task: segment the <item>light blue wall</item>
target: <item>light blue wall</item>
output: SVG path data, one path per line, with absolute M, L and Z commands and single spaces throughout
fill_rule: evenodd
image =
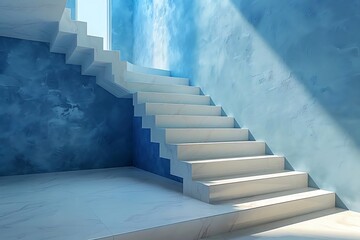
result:
M 76 12 L 76 0 L 67 0 L 66 7 L 67 8 L 71 9 L 71 17 L 74 21 L 75 20 Z
M 121 60 L 128 61 L 132 62 L 133 58 L 133 0 L 111 0 L 111 10 L 112 32 L 112 46 L 111 46 L 113 50 L 119 50 L 121 54 Z
M 127 166 L 132 164 L 133 145 L 132 130 L 133 107 L 131 99 L 118 99 L 97 85 L 94 77 L 82 76 L 80 66 L 65 64 L 65 55 L 50 53 L 48 44 L 43 43 L 0 37 L 0 176 L 8 175 L 86 169 Z
M 134 44 L 133 33 L 134 29 L 133 22 L 134 0 L 110 0 L 110 6 L 111 14 L 110 12 L 111 24 L 111 50 L 119 50 L 121 54 L 121 60 L 128 61 L 132 62 L 133 58 L 133 42 Z M 72 13 L 72 19 L 75 19 L 76 5 L 76 0 L 67 0 L 66 7 L 71 9 Z M 104 1 L 100 0 L 98 1 Z
M 186 1 L 166 0 L 162 1 L 139 0 L 135 2 L 134 25 L 134 62 L 148 66 L 160 67 L 169 66 L 174 75 L 191 77 L 193 85 L 201 86 L 204 92 L 211 95 L 215 103 L 223 106 L 226 113 L 235 117 L 240 126 L 249 128 L 256 139 L 266 141 L 273 152 L 277 154 L 284 154 L 291 166 L 297 170 L 309 172 L 315 183 L 322 188 L 335 191 L 346 206 L 353 210 L 360 211 L 360 52 L 359 13 L 360 1 L 315 0 L 224 0 L 218 1 L 208 0 Z M 163 48 L 156 47 L 160 42 Z

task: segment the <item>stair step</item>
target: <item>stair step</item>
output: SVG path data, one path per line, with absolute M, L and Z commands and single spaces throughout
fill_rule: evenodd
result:
M 187 182 L 184 184 L 184 188 L 190 188 L 193 197 L 209 202 L 213 202 L 226 200 L 240 198 L 248 197 L 265 194 L 301 188 L 306 188 L 308 185 L 308 177 L 307 173 L 294 171 L 284 171 L 278 172 L 268 172 L 255 174 L 247 174 L 229 177 L 208 179 L 200 180 L 192 182 Z
M 240 141 L 244 141 L 248 140 L 249 133 L 248 129 L 234 128 L 166 128 L 164 129 L 157 129 L 152 132 L 151 140 L 154 142 L 163 142 L 168 144 L 185 143 L 212 142 Z
M 135 116 L 156 115 L 187 115 L 208 116 L 221 116 L 221 107 L 217 106 L 196 105 L 184 104 L 180 104 L 158 103 L 145 103 L 143 104 L 138 104 L 134 106 L 134 112 Z
M 87 35 L 87 23 L 82 21 L 75 21 L 66 17 L 61 19 L 58 25 L 58 31 L 63 33 L 74 34 L 83 35 Z
M 113 51 L 98 49 L 94 49 L 94 50 L 88 58 L 83 60 L 82 67 L 82 74 L 87 75 L 95 76 L 106 67 L 112 67 L 113 65 L 116 61 L 120 61 L 120 53 L 117 51 Z
M 190 81 L 186 78 L 181 78 L 165 76 L 152 75 L 148 74 L 127 71 L 124 73 L 124 77 L 126 81 L 133 82 L 153 83 L 157 84 L 161 84 L 180 85 L 184 85 L 188 86 Z
M 265 155 L 265 143 L 261 141 L 237 141 L 235 142 L 218 142 L 196 143 L 186 143 L 169 145 L 170 151 L 172 154 L 173 159 L 188 161 L 193 160 L 210 159 L 225 158 L 240 157 Z
M 69 46 L 71 46 L 75 40 L 76 36 L 76 34 L 82 35 L 86 35 L 87 27 L 87 23 L 78 21 L 74 21 L 64 27 L 64 24 L 60 22 L 58 26 L 58 31 L 56 31 L 56 33 L 53 37 L 50 43 L 50 51 L 52 52 L 66 54 L 68 50 Z
M 210 105 L 210 98 L 209 96 L 197 95 L 181 94 L 167 93 L 145 92 L 137 92 L 136 94 L 135 92 L 133 99 L 133 103 L 134 105 L 138 104 L 147 103 L 164 103 L 183 104 L 204 105 Z
M 169 93 L 179 93 L 184 94 L 199 95 L 200 93 L 200 89 L 199 87 L 180 85 L 172 85 L 160 84 L 146 83 L 130 82 L 126 82 L 126 85 L 130 92 L 134 92 L 133 93 L 141 91 L 142 92 L 148 92 Z
M 128 71 L 140 73 L 147 74 L 163 76 L 169 76 L 171 75 L 170 71 L 166 70 L 152 68 L 144 67 L 132 64 L 133 63 L 126 62 L 126 70 Z
M 269 195 L 262 195 L 261 198 L 253 198 L 241 199 L 241 201 L 215 203 L 216 207 L 229 207 L 229 212 L 203 217 L 186 221 L 123 234 L 115 237 L 117 239 L 145 239 L 149 240 L 168 239 L 176 240 L 191 239 L 206 239 L 209 237 L 229 232 L 272 222 L 319 211 L 334 208 L 335 204 L 335 194 L 327 191 L 306 188 L 294 191 L 287 191 Z M 185 232 L 180 229 L 187 229 Z M 215 236 L 214 239 L 220 239 Z
M 323 210 L 335 207 L 335 194 L 332 192 L 311 188 L 302 188 L 304 189 L 299 189 L 280 192 L 268 194 L 252 197 L 221 202 L 216 203 L 217 205 L 230 204 L 235 208 L 241 210 L 241 218 L 238 218 L 234 225 L 234 229 L 244 228 L 275 221 Z
M 228 176 L 233 176 L 239 174 L 247 174 L 259 172 L 274 171 L 280 171 L 284 169 L 284 157 L 280 156 L 272 155 L 268 155 L 264 156 L 242 157 L 233 158 L 211 159 L 207 160 L 185 161 L 180 161 L 174 162 L 174 166 L 171 166 L 172 174 L 186 178 L 196 179 L 215 178 L 223 177 Z
M 69 49 L 69 50 L 66 54 L 66 63 L 69 64 L 82 65 L 84 61 L 84 59 L 91 58 L 91 57 L 93 53 L 94 49 L 103 49 L 103 39 L 100 37 L 91 36 L 85 35 L 77 35 L 73 44 Z
M 148 116 L 142 117 L 142 122 L 143 128 L 152 128 L 156 127 L 161 128 L 212 128 L 210 127 L 219 128 L 234 128 L 234 118 L 230 117 L 216 116 L 200 116 L 178 115 L 156 115 L 154 116 Z

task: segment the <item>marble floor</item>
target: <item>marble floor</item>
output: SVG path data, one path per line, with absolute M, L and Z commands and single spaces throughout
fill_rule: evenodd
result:
M 7 177 L 0 177 L 0 240 L 86 240 L 90 239 L 117 240 L 129 239 L 133 240 L 150 239 L 162 240 L 155 235 L 149 239 L 149 233 L 157 233 L 163 231 L 169 232 L 180 231 L 181 240 L 197 239 L 190 231 L 198 232 L 206 221 L 210 221 L 215 216 L 223 216 L 237 210 L 231 205 L 210 205 L 183 195 L 181 184 L 132 167 L 122 168 L 54 173 Z M 360 239 L 360 214 L 335 209 L 334 212 L 323 212 L 312 215 L 263 226 L 262 228 L 257 228 L 225 235 L 218 236 L 214 239 L 238 240 L 263 238 L 268 239 L 280 238 L 285 239 Z M 325 221 L 320 219 L 325 216 Z M 330 235 L 335 237 L 325 238 Z M 315 217 L 315 220 L 307 220 Z
M 77 240 L 94 239 L 117 235 L 140 230 L 159 227 L 170 224 L 226 213 L 232 211 L 231 207 L 210 205 L 183 195 L 181 184 L 149 173 L 135 168 L 123 168 L 79 171 L 7 177 L 0 178 L 0 240 L 7 240 L 19 239 L 24 240 L 41 240 L 46 239 Z M 108 239 L 115 239 L 115 237 L 109 237 Z
M 297 217 L 264 225 L 230 233 L 224 234 L 209 238 L 206 240 L 288 240 L 321 240 L 325 239 L 330 240 L 360 240 L 360 213 L 338 209 L 331 209 Z

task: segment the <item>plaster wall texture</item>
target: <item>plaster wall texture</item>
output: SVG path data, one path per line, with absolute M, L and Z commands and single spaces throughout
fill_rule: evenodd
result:
M 360 211 L 360 77 L 360 53 L 359 49 L 360 35 L 358 28 L 360 21 L 360 16 L 357 12 L 360 6 L 360 0 L 341 1 L 333 0 L 277 0 L 272 1 L 250 0 L 199 0 L 195 1 L 157 0 L 136 0 L 134 10 L 134 63 L 151 67 L 168 67 L 175 76 L 190 77 L 193 85 L 200 86 L 205 93 L 210 95 L 216 104 L 222 105 L 227 114 L 235 117 L 239 125 L 250 129 L 255 140 L 266 140 L 270 152 L 286 155 L 288 168 L 309 172 L 312 184 L 337 193 L 339 197 L 338 205 Z
M 65 64 L 65 55 L 50 53 L 48 44 L 10 38 L 0 37 L 0 160 L 1 164 L 0 176 L 9 175 L 73 170 L 127 166 L 132 165 L 132 125 L 133 109 L 131 99 L 118 99 L 97 85 L 94 77 L 82 76 L 80 67 Z

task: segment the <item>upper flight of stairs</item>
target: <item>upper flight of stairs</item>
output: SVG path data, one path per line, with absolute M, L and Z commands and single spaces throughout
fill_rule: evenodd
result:
M 231 203 L 238 210 L 239 214 L 226 216 L 230 219 L 237 218 L 236 223 L 229 226 L 219 226 L 213 234 L 296 216 L 335 207 L 335 193 L 308 187 L 308 173 L 284 170 L 284 156 L 266 155 L 266 144 L 261 141 L 250 141 L 248 129 L 236 128 L 235 118 L 224 116 L 221 107 L 212 105 L 210 97 L 202 95 L 199 87 L 189 86 L 189 79 L 172 77 L 169 71 L 140 67 L 127 62 L 120 61 L 119 52 L 103 50 L 102 38 L 87 35 L 86 23 L 70 20 L 70 10 L 65 10 L 50 43 L 51 52 L 66 54 L 66 63 L 81 65 L 83 74 L 95 76 L 98 84 L 117 97 L 133 97 L 134 115 L 142 118 L 142 127 L 151 129 L 151 141 L 159 144 L 161 157 L 169 159 L 171 174 L 183 178 L 183 192 L 187 195 L 205 202 L 218 205 Z

